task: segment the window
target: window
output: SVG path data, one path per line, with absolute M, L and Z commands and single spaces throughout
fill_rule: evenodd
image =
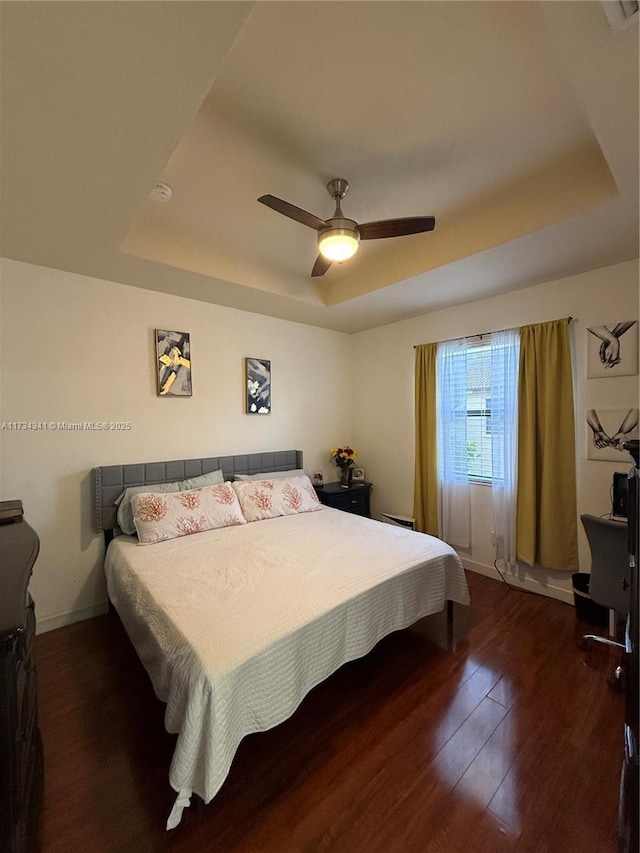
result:
M 439 518 L 443 539 L 453 545 L 465 548 L 470 547 L 470 481 L 491 484 L 495 514 L 503 520 L 514 505 L 518 414 L 517 405 L 517 389 L 520 334 L 514 329 L 495 332 L 473 340 L 463 339 L 445 341 L 437 345 L 435 371 L 436 445 L 438 466 Z M 506 529 L 502 521 L 494 529 L 502 531 Z
M 491 344 L 487 342 L 472 346 L 467 349 L 467 472 L 471 479 L 491 481 L 492 476 L 491 399 L 491 363 L 492 359 Z
M 456 473 L 477 482 L 490 482 L 503 476 L 504 439 L 499 425 L 497 435 L 492 426 L 492 371 L 496 381 L 500 380 L 500 369 L 496 370 L 504 358 L 501 347 L 486 337 L 482 342 L 468 346 L 453 353 L 448 364 L 450 375 L 458 374 L 458 383 L 463 384 L 466 409 L 466 418 L 450 421 L 447 428 L 465 432 L 464 440 L 462 435 L 457 439 L 459 451 L 451 455 Z

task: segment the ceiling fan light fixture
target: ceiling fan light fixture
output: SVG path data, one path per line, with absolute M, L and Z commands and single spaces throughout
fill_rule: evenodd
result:
M 360 240 L 369 240 L 412 235 L 432 231 L 435 227 L 435 216 L 418 216 L 381 220 L 358 224 L 355 220 L 345 217 L 341 209 L 341 202 L 348 191 L 349 185 L 345 179 L 337 178 L 328 182 L 327 188 L 335 203 L 335 211 L 331 218 L 324 220 L 275 196 L 268 194 L 259 197 L 258 201 L 275 211 L 316 231 L 319 253 L 311 272 L 311 277 L 323 276 L 330 268 L 333 263 L 339 263 L 349 260 L 357 252 Z
M 324 257 L 333 262 L 339 262 L 347 260 L 355 254 L 358 248 L 360 238 L 358 232 L 351 229 L 343 228 L 332 228 L 320 233 L 318 237 L 318 247 L 320 252 Z

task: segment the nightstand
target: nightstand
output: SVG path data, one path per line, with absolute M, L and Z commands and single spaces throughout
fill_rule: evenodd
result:
M 338 482 L 328 483 L 321 487 L 315 487 L 318 497 L 322 504 L 337 509 L 371 518 L 370 503 L 370 494 L 372 487 L 371 483 L 358 481 L 345 488 Z

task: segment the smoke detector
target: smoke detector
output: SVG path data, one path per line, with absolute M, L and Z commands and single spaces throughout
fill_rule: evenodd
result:
M 158 202 L 166 203 L 170 201 L 172 196 L 172 189 L 168 185 L 161 183 L 157 183 L 154 187 L 149 196 L 151 200 Z

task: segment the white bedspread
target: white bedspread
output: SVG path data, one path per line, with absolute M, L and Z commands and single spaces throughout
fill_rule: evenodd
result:
M 118 537 L 109 545 L 105 566 L 110 596 L 151 679 L 157 696 L 167 703 L 165 727 L 178 735 L 169 778 L 178 796 L 167 827 L 177 825 L 193 791 L 209 802 L 223 785 L 239 742 L 245 735 L 273 727 L 289 717 L 309 691 L 346 662 L 364 655 L 384 636 L 444 607 L 447 598 L 465 605 L 470 601 L 465 576 L 458 555 L 441 540 L 325 507 L 319 511 L 213 530 L 149 546 L 139 546 L 132 537 Z

